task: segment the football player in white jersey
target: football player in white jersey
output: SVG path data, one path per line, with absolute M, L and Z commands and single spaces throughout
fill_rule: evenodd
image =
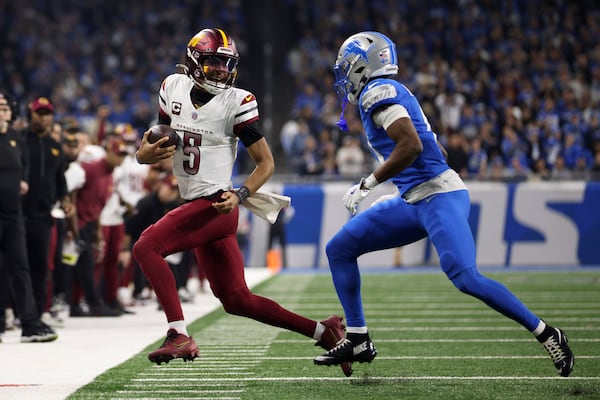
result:
M 158 364 L 177 358 L 192 360 L 199 355 L 197 345 L 188 334 L 174 278 L 163 256 L 192 248 L 205 273 L 214 295 L 219 298 L 228 313 L 248 317 L 267 324 L 291 330 L 315 339 L 319 345 L 330 350 L 344 335 L 341 317 L 332 316 L 320 322 L 311 320 L 286 310 L 272 300 L 250 293 L 244 278 L 243 258 L 236 239 L 239 205 L 258 190 L 274 173 L 274 161 L 271 151 L 256 122 L 259 118 L 258 105 L 255 96 L 248 91 L 234 87 L 239 57 L 235 44 L 231 37 L 221 29 L 204 29 L 192 37 L 187 46 L 183 74 L 173 74 L 164 79 L 159 92 L 159 123 L 168 124 L 178 132 L 179 142 L 176 146 L 160 147 L 167 137 L 150 144 L 145 133 L 137 153 L 140 163 L 152 163 L 174 156 L 174 173 L 179 184 L 180 192 L 186 203 L 166 214 L 163 218 L 143 232 L 133 249 L 133 254 L 153 288 L 164 310 L 168 324 L 167 338 L 159 349 L 149 354 L 149 359 Z M 240 188 L 233 191 L 232 171 L 237 151 L 238 140 L 242 141 L 256 166 Z M 348 362 L 341 366 L 346 375 L 350 375 L 351 367 Z

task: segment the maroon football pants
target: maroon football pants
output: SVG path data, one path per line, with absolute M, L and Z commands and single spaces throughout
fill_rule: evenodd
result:
M 120 225 L 102 226 L 105 248 L 104 247 L 105 254 L 102 260 L 97 267 L 99 275 L 96 280 L 97 283 L 103 282 L 104 292 L 104 299 L 107 304 L 112 306 L 117 303 L 117 291 L 119 284 L 119 262 L 118 258 L 125 232 L 125 224 L 118 224 Z
M 200 267 L 206 273 L 206 277 L 214 294 L 221 302 L 228 313 L 251 318 L 263 323 L 297 332 L 312 338 L 316 326 L 316 322 L 289 311 L 270 299 L 253 294 L 248 288 L 244 276 L 243 258 L 236 239 L 238 216 L 238 209 L 229 214 L 220 214 L 213 208 L 209 199 L 200 198 L 182 205 L 171 211 L 144 231 L 133 247 L 133 255 L 147 278 L 164 310 L 168 322 L 184 319 L 183 313 L 173 274 L 163 256 L 188 249 L 193 249 Z

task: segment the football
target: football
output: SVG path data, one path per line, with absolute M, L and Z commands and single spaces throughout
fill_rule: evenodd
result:
M 168 136 L 169 140 L 162 144 L 161 147 L 168 147 L 173 145 L 177 145 L 178 141 L 178 136 L 175 130 L 168 125 L 162 124 L 158 124 L 151 127 L 147 139 L 149 143 L 154 143 L 164 136 Z

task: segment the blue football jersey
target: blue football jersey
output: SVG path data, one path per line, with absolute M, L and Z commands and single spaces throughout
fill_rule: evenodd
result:
M 359 100 L 360 116 L 364 127 L 368 143 L 375 158 L 381 163 L 389 157 L 396 144 L 387 134 L 383 127 L 376 127 L 372 118 L 372 113 L 383 105 L 399 104 L 403 106 L 407 111 L 423 145 L 423 151 L 411 165 L 391 179 L 402 195 L 411 188 L 437 176 L 449 168 L 441 151 L 438 146 L 436 134 L 432 130 L 430 125 L 416 97 L 403 84 L 391 79 L 375 79 L 368 84 L 362 92 Z

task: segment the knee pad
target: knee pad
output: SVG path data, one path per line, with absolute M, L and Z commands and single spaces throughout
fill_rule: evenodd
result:
M 445 252 L 439 254 L 440 263 L 441 265 L 443 270 L 448 272 L 453 270 L 451 269 L 456 265 L 457 261 L 455 256 L 453 252 L 449 251 L 443 251 Z
M 344 229 L 342 229 L 328 241 L 325 248 L 327 257 L 330 265 L 335 264 L 334 260 L 342 260 L 355 259 L 354 252 L 355 254 L 355 246 L 356 240 Z
M 224 310 L 228 313 L 233 315 L 244 316 L 248 315 L 248 310 L 252 308 L 253 301 L 252 297 L 254 296 L 247 287 L 235 290 L 228 290 L 221 293 L 214 293 L 219 299 L 223 306 Z
M 464 293 L 475 295 L 476 290 L 479 286 L 479 282 L 482 276 L 475 268 L 469 268 L 462 271 L 451 279 L 452 282 L 457 289 Z
M 162 250 L 158 244 L 154 241 L 149 239 L 142 236 L 135 242 L 132 248 L 132 255 L 137 262 L 150 254 L 158 253 L 162 258 Z
M 330 259 L 338 253 L 339 244 L 339 240 L 337 239 L 338 235 L 336 234 L 335 236 L 330 239 L 327 243 L 325 247 L 325 251 L 328 259 Z
M 138 240 L 133 244 L 132 249 L 132 254 L 135 260 L 137 261 L 141 255 L 145 253 L 145 249 L 146 245 L 144 241 L 142 240 Z

